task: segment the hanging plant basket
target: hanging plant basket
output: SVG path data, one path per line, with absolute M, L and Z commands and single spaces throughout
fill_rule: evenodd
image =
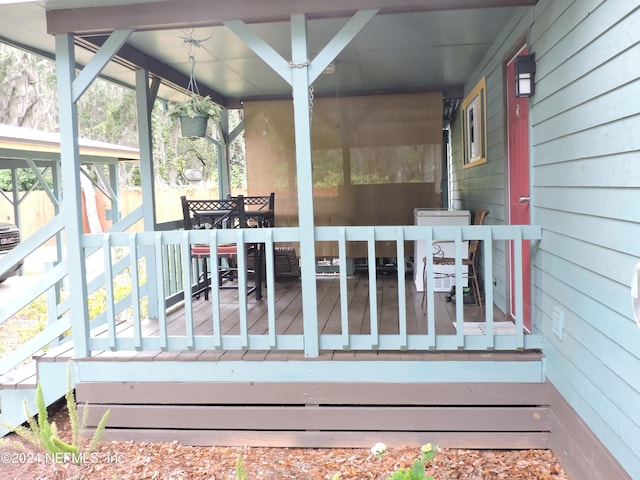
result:
M 189 98 L 183 102 L 170 102 L 168 113 L 171 119 L 179 118 L 182 137 L 194 138 L 206 136 L 207 124 L 209 118 L 215 121 L 218 119 L 221 108 L 218 104 L 214 103 L 209 96 L 201 97 L 198 87 L 194 72 L 195 72 L 196 58 L 191 52 L 192 47 L 202 47 L 201 43 L 205 40 L 195 40 L 189 32 L 188 38 L 182 39 L 189 45 L 189 59 L 191 62 L 191 70 L 187 87 L 189 94 Z
M 207 125 L 209 117 L 208 115 L 197 115 L 193 116 L 183 115 L 179 117 L 181 132 L 182 136 L 190 138 L 201 137 L 206 137 Z
M 209 118 L 215 121 L 218 119 L 221 107 L 211 101 L 209 96 L 202 97 L 192 94 L 189 99 L 183 102 L 171 102 L 167 114 L 173 119 L 179 119 L 181 128 L 182 136 L 192 138 L 206 136 L 207 122 Z M 199 125 L 195 127 L 194 123 Z

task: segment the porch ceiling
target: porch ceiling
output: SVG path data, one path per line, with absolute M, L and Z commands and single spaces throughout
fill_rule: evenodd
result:
M 132 66 L 142 66 L 164 81 L 158 94 L 164 99 L 182 99 L 191 67 L 187 38 L 201 40 L 200 47 L 191 47 L 197 61 L 195 73 L 200 91 L 231 108 L 248 99 L 291 98 L 291 87 L 222 23 L 227 20 L 242 19 L 286 60 L 291 58 L 289 18 L 292 13 L 306 13 L 310 60 L 336 35 L 353 13 L 359 9 L 380 8 L 379 12 L 335 60 L 335 73 L 321 75 L 314 84 L 315 96 L 353 95 L 418 91 L 443 91 L 448 99 L 461 98 L 463 87 L 497 36 L 516 9 L 535 4 L 537 0 L 328 0 L 288 0 L 216 2 L 210 0 L 126 1 L 120 0 L 44 0 L 35 2 L 1 3 L 0 9 L 3 25 L 0 40 L 52 57 L 55 50 L 53 33 L 75 32 L 78 36 L 76 58 L 79 64 L 86 64 L 110 31 L 119 28 L 132 28 L 136 30 L 118 55 L 103 71 L 103 75 L 127 85 L 134 85 Z

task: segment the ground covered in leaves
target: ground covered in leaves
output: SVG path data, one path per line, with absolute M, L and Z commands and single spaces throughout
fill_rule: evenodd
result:
M 194 447 L 173 443 L 102 442 L 92 454 L 82 457 L 79 464 L 54 461 L 59 459 L 48 457 L 41 451 L 12 434 L 0 441 L 0 477 L 18 480 L 124 480 L 236 480 L 236 460 L 240 454 L 248 480 L 266 479 L 271 480 L 293 479 L 310 480 L 333 479 L 336 473 L 340 473 L 340 480 L 362 480 L 366 479 L 385 480 L 400 468 L 409 468 L 420 455 L 419 448 L 390 446 L 384 455 L 376 456 L 367 449 L 316 449 L 217 447 Z M 427 474 L 438 480 L 487 480 L 491 479 L 526 480 L 561 480 L 567 478 L 551 452 L 543 450 L 505 451 L 448 449 L 440 448 L 433 461 L 427 465 Z M 69 440 L 70 433 L 62 411 L 54 417 L 62 440 Z

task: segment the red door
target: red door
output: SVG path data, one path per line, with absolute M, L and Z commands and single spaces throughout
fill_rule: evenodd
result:
M 508 165 L 507 179 L 508 205 L 508 222 L 512 225 L 525 225 L 530 223 L 530 211 L 529 198 L 530 192 L 529 165 L 529 98 L 516 98 L 515 93 L 514 68 L 515 57 L 507 63 L 506 85 L 507 99 L 506 105 L 507 111 Z M 523 321 L 526 328 L 530 330 L 531 324 L 531 286 L 530 253 L 529 242 L 524 242 L 523 247 L 522 269 L 523 295 Z M 513 252 L 511 248 L 510 281 L 510 314 L 515 317 L 515 274 Z M 526 46 L 519 51 L 517 55 L 526 54 L 528 50 Z

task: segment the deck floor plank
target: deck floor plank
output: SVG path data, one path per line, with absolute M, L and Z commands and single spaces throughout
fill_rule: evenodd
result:
M 212 361 L 237 360 L 304 360 L 304 351 L 247 351 L 227 352 L 222 350 L 192 351 L 155 351 L 132 352 L 92 352 L 92 359 L 97 361 L 109 359 L 143 361 L 177 360 L 181 361 L 202 360 Z M 277 279 L 275 286 L 276 329 L 277 335 L 302 335 L 303 329 L 301 282 L 299 278 Z M 322 358 L 344 361 L 355 360 L 434 360 L 453 359 L 457 360 L 485 358 L 486 353 L 460 352 L 374 351 L 357 351 L 338 350 L 330 352 L 321 352 Z M 339 275 L 319 275 L 317 279 L 319 322 L 319 334 L 341 334 L 340 279 Z M 349 309 L 349 334 L 367 335 L 370 331 L 369 313 L 370 309 L 369 278 L 367 274 L 358 274 L 347 277 L 347 302 Z M 399 334 L 397 290 L 397 274 L 379 274 L 377 290 L 378 330 L 380 334 Z M 422 303 L 422 292 L 417 292 L 413 280 L 409 276 L 405 280 L 407 314 L 407 334 L 425 334 L 427 330 L 426 308 Z M 225 335 L 239 335 L 239 311 L 238 292 L 234 290 L 223 290 L 220 295 L 221 333 Z M 247 304 L 247 327 L 250 335 L 268 335 L 268 306 L 266 300 L 256 301 L 254 296 L 250 294 Z M 214 326 L 212 301 L 201 296 L 193 299 L 193 323 L 195 336 L 207 336 L 213 333 Z M 446 293 L 435 293 L 436 334 L 455 334 L 455 303 L 446 301 Z M 183 336 L 186 330 L 186 316 L 184 308 L 174 308 L 167 314 L 166 327 L 169 336 Z M 55 348 L 41 355 L 38 361 L 63 361 L 74 356 L 71 343 L 63 347 Z M 141 328 L 145 335 L 158 337 L 160 331 L 157 319 L 146 319 L 141 322 Z M 129 320 L 119 322 L 116 329 L 118 338 L 131 338 L 133 334 L 133 322 Z M 485 321 L 478 307 L 474 305 L 464 305 L 465 321 Z M 494 308 L 494 321 L 504 321 L 504 315 Z M 514 353 L 512 360 L 523 360 L 522 353 Z M 108 333 L 103 325 L 98 336 L 104 336 Z

